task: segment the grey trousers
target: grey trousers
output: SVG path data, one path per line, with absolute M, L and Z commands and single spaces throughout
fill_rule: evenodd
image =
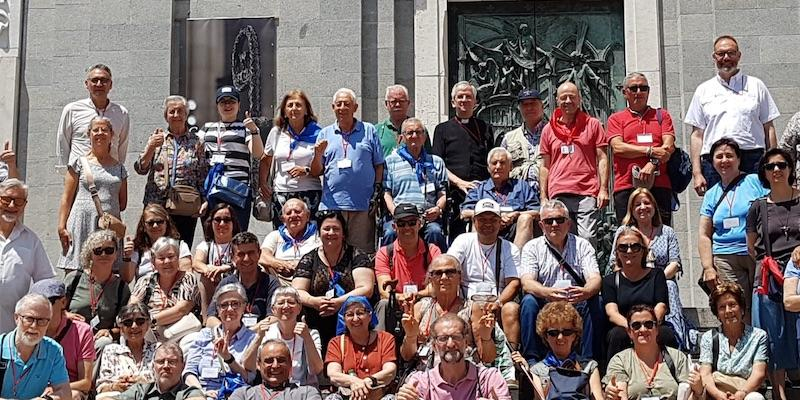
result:
M 559 194 L 553 198 L 563 202 L 568 207 L 570 219 L 574 222 L 570 231 L 589 241 L 593 247 L 597 247 L 597 236 L 601 218 L 601 211 L 597 206 L 597 199 L 593 196 L 588 196 L 568 194 Z

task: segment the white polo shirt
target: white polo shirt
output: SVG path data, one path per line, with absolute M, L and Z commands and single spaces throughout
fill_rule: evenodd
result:
M 528 275 L 546 287 L 553 287 L 558 280 L 570 280 L 573 286 L 577 286 L 577 283 L 567 271 L 559 265 L 558 261 L 549 249 L 545 238 L 541 236 L 528 242 L 523 248 L 521 256 L 522 264 L 520 275 L 524 277 Z M 586 280 L 591 276 L 600 275 L 594 249 L 588 240 L 570 233 L 569 232 L 564 249 L 561 254 L 566 263 L 570 265 L 576 273 Z
M 498 248 L 496 243 L 489 245 L 483 245 L 478 240 L 477 233 L 470 232 L 459 235 L 452 243 L 447 253 L 460 261 L 462 268 L 462 279 L 461 284 L 462 290 L 468 298 L 477 291 L 478 285 L 483 282 L 489 282 L 501 291 L 505 286 L 505 278 L 517 278 L 520 256 L 519 249 L 513 243 L 500 238 L 500 255 L 501 265 L 499 277 L 495 276 L 497 254 Z
M 766 86 L 760 79 L 746 75 L 740 71 L 727 83 L 717 75 L 699 85 L 696 90 L 684 119 L 685 123 L 704 130 L 701 154 L 708 154 L 713 143 L 724 137 L 734 139 L 743 150 L 765 149 L 765 132 L 762 125 L 777 118 L 780 113 Z

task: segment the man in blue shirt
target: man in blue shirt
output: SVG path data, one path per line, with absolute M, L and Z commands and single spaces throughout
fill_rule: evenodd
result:
M 478 186 L 468 192 L 465 200 L 461 206 L 461 219 L 471 219 L 474 214 L 475 205 L 479 200 L 488 198 L 494 200 L 500 205 L 502 222 L 501 236 L 522 248 L 533 236 L 534 222 L 538 218 L 539 200 L 539 194 L 526 181 L 510 178 L 511 162 L 511 155 L 504 147 L 496 147 L 489 151 L 487 162 L 490 178 L 479 183 Z
M 27 399 L 40 398 L 46 400 L 72 399 L 66 365 L 61 346 L 52 339 L 45 336 L 52 315 L 51 302 L 45 297 L 38 294 L 29 294 L 24 296 L 16 303 L 15 310 L 16 329 L 0 336 L 0 363 L 6 367 L 2 383 L 1 399 Z M 44 394 L 47 388 L 52 389 L 49 394 Z
M 311 174 L 315 176 L 323 175 L 323 190 L 319 211 L 333 210 L 341 211 L 349 228 L 347 242 L 363 251 L 371 253 L 375 251 L 375 220 L 373 211 L 378 196 L 382 194 L 381 185 L 383 174 L 383 151 L 374 126 L 372 124 L 357 120 L 354 116 L 358 106 L 355 94 L 351 89 L 343 88 L 337 91 L 333 98 L 332 108 L 336 117 L 336 122 L 322 129 L 317 138 L 318 148 L 311 166 Z
M 419 210 L 424 220 L 423 237 L 426 243 L 436 244 L 442 251 L 447 251 L 447 241 L 442 230 L 442 214 L 447 200 L 445 195 L 447 178 L 444 162 L 440 157 L 428 153 L 424 148 L 427 138 L 427 133 L 422 122 L 416 118 L 409 118 L 402 123 L 401 132 L 404 141 L 397 150 L 386 157 L 386 168 L 384 174 L 384 200 L 389 214 L 394 215 L 396 204 L 407 203 L 415 205 Z M 396 239 L 396 232 L 391 221 L 387 221 L 384 225 L 383 245 L 387 245 Z

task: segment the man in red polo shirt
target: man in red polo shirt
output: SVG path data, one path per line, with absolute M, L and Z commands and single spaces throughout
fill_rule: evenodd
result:
M 628 105 L 626 109 L 613 114 L 608 118 L 608 138 L 613 151 L 614 175 L 614 206 L 617 220 L 621 222 L 627 211 L 629 196 L 636 187 L 649 187 L 656 200 L 662 222 L 667 225 L 671 225 L 671 206 L 672 192 L 666 164 L 675 148 L 675 136 L 671 116 L 666 110 L 648 107 L 649 89 L 647 78 L 639 72 L 632 72 L 626 76 L 623 86 L 623 93 Z
M 571 219 L 577 222 L 577 229 L 573 228 L 573 232 L 586 239 L 596 247 L 596 238 L 601 216 L 601 211 L 608 203 L 608 158 L 606 152 L 607 143 L 604 131 L 600 121 L 581 110 L 581 97 L 577 86 L 571 82 L 564 82 L 557 90 L 557 107 L 547 126 L 543 130 L 540 146 L 543 164 L 540 171 L 541 199 L 542 203 L 548 199 L 557 199 L 564 203 L 568 208 Z
M 441 254 L 441 250 L 434 244 L 427 244 L 420 238 L 419 233 L 422 226 L 421 214 L 415 205 L 408 203 L 401 203 L 395 207 L 392 224 L 397 233 L 397 239 L 392 243 L 379 249 L 375 258 L 375 272 L 381 299 L 376 306 L 379 321 L 376 327 L 381 331 L 384 327 L 386 306 L 389 295 L 389 290 L 383 287 L 384 283 L 393 280 L 397 280 L 396 288 L 398 303 L 411 293 L 417 293 L 417 296 L 430 296 L 429 292 L 425 285 L 428 266 L 433 259 Z

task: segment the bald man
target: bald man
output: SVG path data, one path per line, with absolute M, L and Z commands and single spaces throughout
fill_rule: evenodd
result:
M 606 136 L 600 121 L 581 110 L 581 100 L 580 91 L 573 82 L 565 82 L 557 89 L 557 108 L 547 125 L 543 130 L 540 146 L 543 164 L 540 170 L 541 198 L 543 202 L 549 199 L 558 199 L 568 206 L 571 220 L 578 222 L 572 227 L 573 232 L 588 240 L 596 247 L 596 237 L 601 215 L 601 209 L 608 204 L 608 177 L 609 177 Z

